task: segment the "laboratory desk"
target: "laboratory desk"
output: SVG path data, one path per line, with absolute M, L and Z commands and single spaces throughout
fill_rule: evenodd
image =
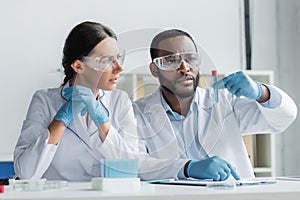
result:
M 140 192 L 130 192 L 130 191 L 121 193 L 115 192 L 107 192 L 91 190 L 91 182 L 79 183 L 69 183 L 68 187 L 61 189 L 50 189 L 42 191 L 14 191 L 7 189 L 4 193 L 0 193 L 0 199 L 30 199 L 53 200 L 51 199 L 59 200 L 59 199 L 63 200 L 70 199 L 74 200 L 79 199 L 99 199 L 120 200 L 149 199 L 153 200 L 176 199 L 180 200 L 209 199 L 222 200 L 226 199 L 235 200 L 251 200 L 249 199 L 258 200 L 264 200 L 268 199 L 273 200 L 290 200 L 295 199 L 299 200 L 300 194 L 300 181 L 287 181 L 279 180 L 274 184 L 259 185 L 251 186 L 239 186 L 234 189 L 214 189 L 198 186 L 188 186 L 166 185 L 152 185 L 143 183 L 142 188 Z

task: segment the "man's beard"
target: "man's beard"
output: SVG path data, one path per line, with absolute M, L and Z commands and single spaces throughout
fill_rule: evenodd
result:
M 179 97 L 180 98 L 184 98 L 194 96 L 194 94 L 198 86 L 200 77 L 199 72 L 196 77 L 192 79 L 194 80 L 193 83 L 193 87 L 194 87 L 192 92 L 183 93 L 177 92 L 175 88 L 173 88 L 173 90 L 164 85 L 161 85 L 162 88 L 175 96 Z

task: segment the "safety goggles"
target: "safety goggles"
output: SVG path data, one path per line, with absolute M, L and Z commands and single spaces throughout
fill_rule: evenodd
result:
M 177 70 L 180 66 L 183 61 L 183 60 L 187 63 L 189 68 L 196 68 L 198 69 L 201 62 L 200 54 L 198 53 L 175 53 L 177 54 L 173 54 L 161 57 L 156 57 L 158 58 L 153 59 L 153 62 L 156 66 L 162 70 L 168 71 L 173 70 Z
M 119 54 L 112 56 L 91 57 L 87 56 L 84 57 L 80 60 L 83 62 L 88 66 L 97 71 L 106 72 L 113 70 L 117 62 L 121 65 L 123 64 L 125 57 L 125 51 L 121 50 Z

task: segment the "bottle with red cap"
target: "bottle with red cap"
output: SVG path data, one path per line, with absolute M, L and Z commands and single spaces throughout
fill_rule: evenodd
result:
M 0 185 L 0 193 L 4 193 L 4 185 Z

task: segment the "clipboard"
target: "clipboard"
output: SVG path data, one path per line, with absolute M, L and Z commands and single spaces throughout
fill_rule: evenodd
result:
M 176 185 L 198 186 L 206 187 L 209 186 L 226 187 L 245 186 L 256 185 L 275 184 L 276 180 L 272 178 L 252 178 L 254 179 L 236 180 L 232 180 L 218 181 L 214 181 L 210 179 L 167 179 L 150 181 L 149 183 L 154 184 Z

